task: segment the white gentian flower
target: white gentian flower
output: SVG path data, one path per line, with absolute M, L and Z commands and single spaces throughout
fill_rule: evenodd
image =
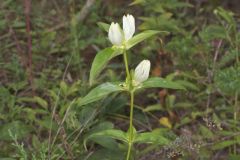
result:
M 123 37 L 122 32 L 118 23 L 116 23 L 112 22 L 109 29 L 108 36 L 108 37 L 112 44 L 119 46 L 122 45 L 123 39 Z
M 128 14 L 126 17 L 124 14 L 123 19 L 123 32 L 121 29 L 118 23 L 116 23 L 112 22 L 109 29 L 108 33 L 108 37 L 112 44 L 115 45 L 119 46 L 123 45 L 124 40 L 126 42 L 133 37 L 133 35 L 135 32 L 135 20 L 133 16 Z
M 135 20 L 133 16 L 128 14 L 126 17 L 124 14 L 123 19 L 123 25 L 124 37 L 126 41 L 127 41 L 132 38 L 132 37 L 135 32 Z
M 144 60 L 140 63 L 139 63 L 135 70 L 134 75 L 134 81 L 138 83 L 140 83 L 148 79 L 149 75 L 150 69 L 151 64 L 149 60 Z

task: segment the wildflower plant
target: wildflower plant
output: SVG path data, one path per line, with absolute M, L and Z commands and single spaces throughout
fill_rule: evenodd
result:
M 108 38 L 113 45 L 100 51 L 96 56 L 92 64 L 90 72 L 90 80 L 89 78 L 90 86 L 94 84 L 97 77 L 111 59 L 119 55 L 123 55 L 126 73 L 126 78 L 124 82 L 107 82 L 99 85 L 93 89 L 84 97 L 78 99 L 78 107 L 83 106 L 101 99 L 112 93 L 121 92 L 125 92 L 129 93 L 130 97 L 130 104 L 129 127 L 127 133 L 120 130 L 115 129 L 111 129 L 98 132 L 91 135 L 86 138 L 84 142 L 85 147 L 88 140 L 95 137 L 102 136 L 108 136 L 115 139 L 119 140 L 125 143 L 128 147 L 126 154 L 126 160 L 131 159 L 131 152 L 133 148 L 134 143 L 152 143 L 160 145 L 168 144 L 169 140 L 163 136 L 162 136 L 160 132 L 156 131 L 141 133 L 137 133 L 133 125 L 134 97 L 137 90 L 141 90 L 149 88 L 157 88 L 155 87 L 174 89 L 184 89 L 184 87 L 178 83 L 171 80 L 158 77 L 149 78 L 150 68 L 151 64 L 149 60 L 145 60 L 141 61 L 134 71 L 130 72 L 129 67 L 127 55 L 129 50 L 134 46 L 146 39 L 157 34 L 165 32 L 163 31 L 148 30 L 134 36 L 135 30 L 135 19 L 132 15 L 123 16 L 123 28 L 117 23 L 112 22 L 111 25 L 105 24 L 104 25 L 105 30 L 108 31 Z

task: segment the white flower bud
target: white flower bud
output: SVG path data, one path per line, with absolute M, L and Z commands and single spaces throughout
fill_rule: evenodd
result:
M 108 37 L 112 44 L 119 46 L 121 45 L 123 41 L 123 37 L 122 32 L 118 23 L 116 23 L 112 22 L 109 29 L 108 36 Z
M 150 69 L 151 64 L 149 60 L 143 60 L 136 68 L 134 74 L 134 81 L 138 82 L 139 83 L 140 83 L 148 79 L 149 75 Z
M 135 20 L 133 16 L 128 14 L 126 17 L 124 14 L 123 19 L 123 29 L 126 42 L 127 41 L 132 38 L 132 37 L 135 32 Z

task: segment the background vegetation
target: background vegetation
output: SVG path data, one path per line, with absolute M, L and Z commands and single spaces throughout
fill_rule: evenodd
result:
M 126 152 L 126 147 L 121 143 L 108 136 L 92 137 L 93 134 L 103 130 L 115 128 L 127 131 L 128 127 L 129 104 L 128 96 L 124 94 L 114 94 L 100 101 L 79 108 L 76 100 L 86 95 L 92 88 L 89 84 L 89 72 L 93 59 L 98 51 L 110 45 L 107 34 L 102 28 L 102 24 L 120 20 L 124 14 L 131 13 L 136 19 L 137 32 L 151 29 L 171 32 L 168 34 L 161 34 L 145 41 L 133 49 L 129 56 L 131 69 L 135 67 L 142 59 L 149 59 L 152 63 L 151 75 L 175 79 L 185 87 L 187 91 L 178 91 L 163 89 L 154 89 L 141 93 L 136 96 L 134 115 L 134 125 L 139 132 L 149 131 L 160 134 L 169 140 L 169 145 L 147 144 L 135 144 L 134 156 L 136 160 L 179 159 L 227 159 L 236 160 L 240 159 L 239 99 L 240 79 L 239 51 L 240 47 L 240 6 L 238 1 L 198 0 L 138 0 L 132 1 L 106 0 L 102 1 L 94 0 L 37 0 L 0 0 L 0 148 L 0 159 L 7 159 L 57 159 L 120 160 L 124 159 Z M 97 80 L 98 83 L 109 81 L 117 81 L 123 78 L 124 72 L 124 65 L 121 57 L 116 57 L 107 67 Z

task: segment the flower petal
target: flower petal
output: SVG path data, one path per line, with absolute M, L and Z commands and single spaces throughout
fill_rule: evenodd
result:
M 118 45 L 118 46 L 122 44 L 123 40 L 123 36 L 119 25 L 120 24 L 112 22 L 109 28 L 108 37 L 112 44 L 117 45 Z
M 151 64 L 149 60 L 143 60 L 136 68 L 134 74 L 134 79 L 135 81 L 140 83 L 148 79 L 149 75 L 150 69 Z
M 123 28 L 125 39 L 126 41 L 132 38 L 132 37 L 135 32 L 135 20 L 133 16 L 128 14 L 126 17 L 124 14 L 123 19 Z

